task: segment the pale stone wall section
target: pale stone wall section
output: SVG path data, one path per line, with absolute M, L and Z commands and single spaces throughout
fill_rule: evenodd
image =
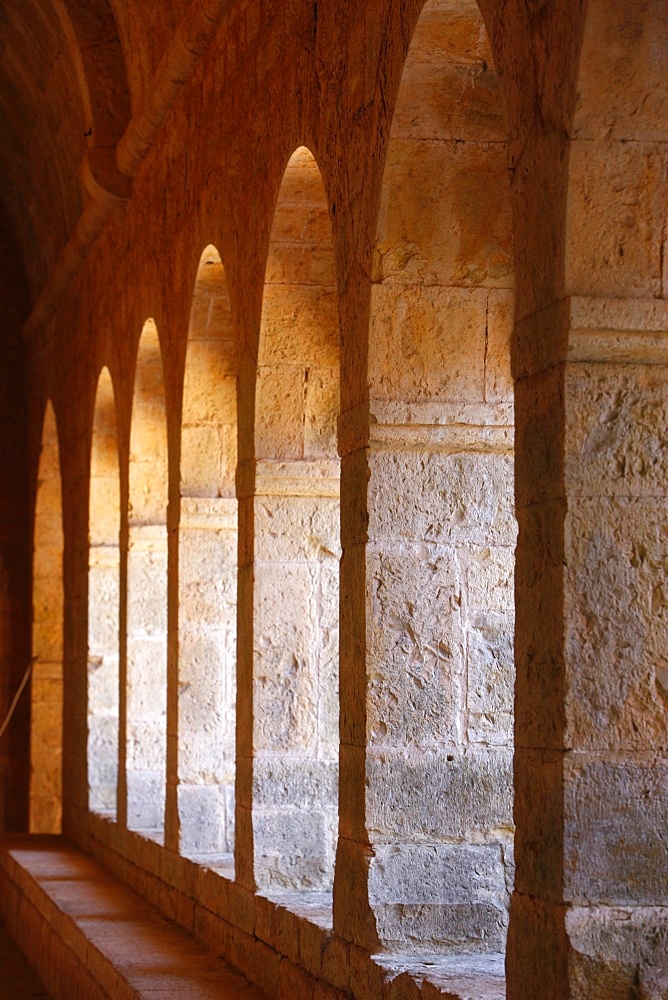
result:
M 42 446 L 38 474 L 34 527 L 33 584 L 32 672 L 31 681 L 31 767 L 29 815 L 30 831 L 36 833 L 59 833 L 61 824 L 62 770 L 63 644 L 63 589 L 62 578 L 63 540 L 61 484 L 58 435 L 54 411 L 50 400 L 46 408 L 42 431 Z
M 236 351 L 224 268 L 214 247 L 209 246 L 202 254 L 193 296 L 185 371 L 181 449 L 181 491 L 179 534 L 179 583 L 178 802 L 180 851 L 189 854 L 229 854 L 234 848 L 235 716 L 236 688 L 236 582 L 238 522 L 235 483 L 237 446 Z
M 152 320 L 146 320 L 138 350 L 130 446 L 127 578 L 127 648 L 125 776 L 127 791 L 127 824 L 130 829 L 148 831 L 161 837 L 164 827 L 166 764 L 167 657 L 167 445 L 161 353 L 157 330 Z
M 120 529 L 120 488 L 114 392 L 108 369 L 104 369 L 98 381 L 91 450 L 91 467 L 89 513 L 88 636 L 88 740 L 87 749 L 89 808 L 112 816 L 116 815 L 119 744 L 119 655 L 120 561 L 119 535 Z
M 504 129 L 495 70 L 483 23 L 476 5 L 430 0 L 422 10 L 404 69 L 386 159 L 374 260 L 369 341 L 369 392 L 367 529 L 346 540 L 345 558 L 354 560 L 366 577 L 365 668 L 366 680 L 365 717 L 342 736 L 352 773 L 343 775 L 342 784 L 358 784 L 354 810 L 339 851 L 341 899 L 355 892 L 365 913 L 364 883 L 372 920 L 341 907 L 340 933 L 361 944 L 377 938 L 387 947 L 461 952 L 503 950 L 507 925 L 513 849 L 512 791 L 514 571 L 513 397 L 509 347 L 513 313 L 513 260 Z M 342 706 L 347 716 L 360 715 L 359 703 Z

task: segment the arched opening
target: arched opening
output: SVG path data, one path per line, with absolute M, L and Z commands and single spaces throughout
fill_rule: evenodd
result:
M 158 332 L 153 319 L 145 322 L 139 343 L 135 379 L 130 443 L 127 582 L 126 766 L 127 800 L 127 826 L 159 840 L 164 834 L 166 770 L 167 622 L 167 532 L 168 468 L 165 402 L 161 353 Z
M 63 632 L 63 588 L 62 573 L 63 551 L 62 500 L 58 435 L 54 410 L 49 400 L 44 416 L 35 508 L 33 563 L 33 599 L 31 709 L 30 831 L 36 833 L 59 833 L 61 828 L 62 802 Z
M 113 384 L 108 369 L 104 367 L 98 381 L 92 432 L 89 509 L 88 629 L 88 744 L 87 753 L 89 809 L 116 818 L 119 745 L 119 687 L 120 483 L 115 402 Z
M 335 264 L 327 203 L 318 167 L 311 153 L 303 146 L 294 153 L 285 170 L 272 228 L 266 272 L 258 358 L 255 421 L 256 483 L 255 487 L 254 620 L 254 833 L 255 877 L 259 885 L 294 890 L 331 888 L 338 819 L 338 658 L 339 466 L 336 425 L 339 408 L 339 344 Z
M 372 281 L 369 353 L 370 435 L 367 588 L 374 593 L 367 610 L 366 824 L 373 850 L 367 878 L 378 938 L 388 947 L 449 951 L 503 951 L 507 926 L 513 843 L 512 793 L 514 573 L 513 387 L 510 368 L 510 340 L 513 316 L 513 254 L 504 120 L 492 53 L 479 9 L 473 0 L 428 0 L 418 20 L 401 79 L 385 164 Z
M 181 486 L 179 538 L 179 684 L 178 707 L 179 759 L 179 811 L 180 851 L 187 854 L 228 854 L 233 851 L 234 815 L 236 664 L 237 512 L 235 481 L 237 450 L 236 346 L 234 341 L 226 277 L 220 257 L 212 245 L 203 251 L 198 269 L 191 310 L 185 370 L 181 440 Z

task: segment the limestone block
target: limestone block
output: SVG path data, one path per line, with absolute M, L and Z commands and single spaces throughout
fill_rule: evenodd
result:
M 511 340 L 513 332 L 514 310 L 514 293 L 512 289 L 490 289 L 487 302 L 487 339 L 485 359 L 485 400 L 491 402 L 504 401 L 512 403 L 514 395 L 514 383 L 511 367 Z
M 157 456 L 163 452 L 164 444 L 159 451 L 151 444 L 140 456 L 132 456 L 129 469 L 130 483 L 130 496 L 128 508 L 129 523 L 159 523 L 164 520 L 167 501 L 167 468 L 166 461 L 161 461 Z
M 505 885 L 499 845 L 440 844 L 420 846 L 407 844 L 402 846 L 390 845 L 375 845 L 374 854 L 369 871 L 369 898 L 372 906 L 381 903 L 413 904 L 426 903 L 463 904 L 470 902 L 502 904 L 505 897 Z
M 565 927 L 572 950 L 570 957 L 571 995 L 579 1000 L 637 997 L 641 1000 L 661 1000 L 666 996 L 667 978 L 666 956 L 668 952 L 668 915 L 665 907 L 633 907 L 627 908 L 607 906 L 593 907 L 570 907 L 565 914 Z
M 315 645 L 314 627 L 315 623 L 311 608 L 313 597 L 313 579 L 308 565 L 272 563 L 264 563 L 256 567 L 256 632 L 254 638 L 255 672 L 254 689 L 255 723 L 255 745 L 257 750 L 292 750 L 315 747 L 316 732 L 318 683 L 312 651 Z
M 296 366 L 303 371 L 313 365 L 320 367 L 338 367 L 339 336 L 336 293 L 333 287 L 280 284 L 265 286 L 260 341 L 260 367 L 279 367 L 282 371 L 288 366 Z
M 303 811 L 295 809 L 254 811 L 254 838 L 256 877 L 260 885 L 296 889 L 325 887 L 331 883 L 333 864 L 325 814 L 313 809 Z
M 346 641 L 340 644 L 339 677 L 340 705 L 340 734 L 341 744 L 359 747 L 366 746 L 366 670 L 365 666 L 366 650 L 366 614 L 360 614 L 360 606 L 364 603 L 367 577 L 366 567 L 369 554 L 366 545 L 360 544 L 344 549 L 341 560 L 340 627 Z M 371 554 L 371 558 L 376 566 L 375 556 Z
M 270 247 L 274 254 L 281 255 L 286 246 L 299 245 L 309 248 L 317 247 L 331 252 L 332 232 L 319 171 L 315 170 L 299 170 L 299 179 L 291 182 L 290 175 L 286 170 L 279 197 L 279 201 L 273 222 Z M 290 183 L 295 184 L 291 193 Z M 311 178 L 306 177 L 307 173 L 313 174 Z
M 180 643 L 180 669 L 178 704 L 179 746 L 179 773 L 181 780 L 192 781 L 202 780 L 219 781 L 234 754 L 234 711 L 227 692 L 228 676 L 235 664 L 226 657 L 226 633 L 206 633 L 183 636 Z
M 88 769 L 89 807 L 95 810 L 116 810 L 116 792 L 118 768 L 118 720 L 111 718 L 89 718 L 87 747 L 88 751 Z
M 513 254 L 505 143 L 483 142 L 431 141 L 421 142 L 393 137 L 388 149 L 381 200 L 373 276 L 375 281 L 386 280 L 444 286 L 467 286 L 512 287 Z
M 513 482 L 513 462 L 511 456 L 466 454 L 450 455 L 413 451 L 370 453 L 369 462 L 371 474 L 368 499 L 369 517 L 369 536 L 457 544 L 514 545 L 517 531 L 514 513 Z
M 367 501 L 368 475 L 366 450 L 362 449 L 350 455 L 346 455 L 341 462 L 340 485 L 340 506 L 341 546 L 348 546 L 361 543 L 366 540 L 368 524 Z
M 464 638 L 460 613 L 461 587 L 459 572 L 452 550 L 434 544 L 393 546 L 375 554 L 368 566 L 371 603 L 367 630 L 367 731 L 373 744 L 430 746 L 446 740 L 457 741 L 461 734 L 461 716 L 464 694 Z
M 515 836 L 516 869 L 515 874 L 516 894 L 525 894 L 531 899 L 561 906 L 563 898 L 563 832 L 564 828 L 563 809 L 563 752 L 558 750 L 532 750 L 517 744 L 515 750 L 514 787 L 516 805 L 514 815 L 517 825 Z M 538 910 L 534 913 L 529 903 L 519 902 L 524 919 L 539 922 L 543 919 Z
M 296 365 L 284 365 L 279 368 L 275 364 L 258 367 L 257 375 L 255 437 L 255 449 L 257 458 L 296 459 L 303 457 L 303 414 L 304 392 L 304 368 Z
M 132 548 L 132 542 L 128 555 L 128 634 L 134 639 L 143 636 L 159 637 L 164 634 L 167 626 L 167 600 L 166 596 L 167 568 L 166 551 L 149 551 Z
M 339 537 L 339 503 L 335 497 L 291 497 L 261 497 L 255 501 L 255 557 L 257 561 L 293 561 L 336 560 L 340 554 Z
M 567 400 L 567 447 L 565 465 L 565 480 L 570 493 L 587 496 L 665 496 L 668 478 L 665 461 L 665 442 L 668 431 L 668 387 L 663 368 L 653 366 L 577 364 L 569 366 L 566 382 Z
M 91 566 L 88 573 L 89 601 L 88 632 L 89 652 L 96 656 L 117 653 L 119 642 L 119 566 Z
M 568 291 L 613 297 L 636 296 L 656 297 L 662 295 L 663 224 L 668 206 L 665 179 L 665 153 L 662 144 L 649 142 L 612 142 L 606 139 L 572 140 L 570 148 L 569 171 L 570 180 L 567 217 L 566 284 Z
M 338 793 L 338 766 L 336 762 L 309 759 L 295 760 L 280 758 L 256 758 L 253 767 L 253 804 L 262 810 L 273 808 L 295 809 L 304 811 L 311 807 L 316 807 L 321 811 L 330 807 L 336 808 Z
M 99 717 L 105 715 L 118 717 L 119 691 L 119 676 L 118 657 L 112 656 L 108 657 L 88 659 L 88 711 L 89 717 L 94 715 Z
M 663 58 L 668 42 L 668 19 L 663 5 L 648 4 L 626 7 L 599 3 L 588 12 L 583 53 L 580 60 L 577 101 L 574 126 L 576 136 L 591 139 L 614 139 L 668 141 L 668 98 L 665 87 Z M 606 38 L 606 59 L 596 58 L 601 38 Z
M 507 546 L 479 546 L 471 545 L 463 552 L 457 553 L 464 572 L 466 601 L 470 612 L 483 611 L 490 611 L 511 616 L 509 624 L 512 629 L 512 614 L 514 607 L 514 549 Z
M 127 713 L 130 718 L 154 720 L 164 716 L 166 703 L 166 645 L 164 637 L 128 640 L 128 649 Z
M 225 826 L 225 805 L 223 788 L 213 785 L 188 785 L 180 784 L 178 790 L 179 837 L 180 851 L 187 853 L 223 853 L 229 849 Z
M 333 457 L 337 455 L 337 419 L 339 411 L 339 368 L 320 368 L 316 366 L 309 368 L 305 389 L 304 412 L 304 454 L 306 458 Z
M 389 844 L 400 844 L 406 841 L 427 846 L 451 838 L 511 842 L 513 833 L 513 799 L 512 750 L 507 748 L 476 748 L 465 750 L 402 752 L 392 753 L 380 750 L 368 754 L 366 768 L 366 822 L 371 839 Z
M 63 548 L 60 534 L 61 530 L 61 520 L 41 518 L 35 520 L 34 577 L 35 582 L 39 581 L 46 589 L 53 589 L 53 582 L 59 579 L 62 574 Z M 39 538 L 41 533 L 38 529 L 38 523 L 44 527 L 44 521 L 48 521 L 47 529 L 42 533 L 47 537 Z M 56 530 L 58 534 L 53 534 Z
M 33 768 L 49 767 L 51 754 L 55 756 L 61 752 L 62 736 L 62 681 L 56 678 L 40 677 L 33 675 L 32 686 L 31 715 L 31 745 L 38 753 L 32 763 Z
M 117 471 L 112 475 L 96 474 L 92 467 L 90 484 L 89 519 L 89 538 L 91 546 L 90 555 L 91 564 L 99 558 L 97 549 L 104 551 L 104 547 L 108 547 L 107 559 L 118 562 L 118 550 L 120 515 L 119 476 Z M 114 440 L 114 450 L 105 462 L 113 463 L 112 467 L 117 467 L 118 459 L 115 448 L 115 437 Z M 95 451 L 99 461 L 99 452 L 96 438 Z M 92 455 L 91 462 L 95 462 Z
M 164 716 L 153 720 L 139 719 L 129 719 L 127 725 L 127 733 L 126 756 L 128 769 L 150 772 L 157 770 L 164 770 L 166 743 Z
M 224 447 L 228 440 L 223 437 L 220 426 L 212 424 L 205 424 L 183 428 L 181 447 L 181 492 L 196 495 L 214 495 L 218 492 L 224 458 Z
M 331 242 L 331 228 L 329 229 L 329 243 L 311 244 L 271 241 L 265 275 L 266 286 L 283 284 L 298 285 L 332 286 L 335 282 L 335 265 Z M 312 232 L 322 227 L 322 236 L 328 232 L 322 224 L 322 219 L 317 219 L 310 211 L 307 225 Z M 291 220 L 304 224 L 304 212 L 298 210 L 290 213 Z M 281 215 L 287 214 L 286 207 L 281 207 Z M 287 225 L 288 219 L 282 219 L 283 225 Z M 329 224 L 328 217 L 325 223 Z
M 494 951 L 503 948 L 508 920 L 506 904 L 504 875 L 498 847 L 470 846 L 458 844 L 419 848 L 413 846 L 376 848 L 369 870 L 369 898 L 375 915 L 379 936 L 384 943 L 402 942 L 402 946 L 426 946 L 433 951 Z
M 483 399 L 486 314 L 486 293 L 482 290 L 390 283 L 372 285 L 369 355 L 370 394 L 373 398 L 410 400 L 436 398 L 452 401 L 478 401 Z
M 128 770 L 126 777 L 127 785 L 127 821 L 129 829 L 142 830 L 154 830 L 163 828 L 164 818 L 164 776 L 152 771 Z
M 568 615 L 565 642 L 567 688 L 566 699 L 568 745 L 578 748 L 643 748 L 651 752 L 668 748 L 668 563 L 665 545 L 666 501 L 617 498 L 610 500 L 580 500 L 571 504 L 565 527 L 568 565 L 565 584 L 565 602 Z
M 668 826 L 668 763 L 654 754 L 644 759 L 620 754 L 568 754 L 564 767 L 564 893 L 566 898 L 580 904 L 661 905 L 665 902 L 665 889 L 668 878 L 668 862 L 663 835 Z
M 42 662 L 57 662 L 62 660 L 62 651 L 63 647 L 62 636 L 62 608 L 61 612 L 55 620 L 34 619 L 32 630 L 32 648 L 33 656 Z M 34 613 L 37 613 L 35 592 L 33 598 Z
M 494 745 L 511 745 L 513 732 L 515 666 L 513 651 L 513 637 L 512 622 L 509 628 L 469 628 L 467 638 L 467 709 L 468 715 L 467 736 L 472 742 L 487 743 Z
M 179 584 L 180 628 L 188 627 L 190 623 L 199 628 L 208 625 L 218 627 L 226 623 L 232 624 L 236 615 L 236 574 L 237 542 L 236 533 L 225 528 L 216 530 L 214 523 L 208 529 L 182 528 L 179 537 Z
M 211 339 L 189 339 L 186 357 L 183 396 L 183 430 L 189 429 L 194 425 L 208 424 L 213 425 L 236 423 L 236 384 L 233 367 L 219 341 Z
M 235 832 L 235 822 L 236 810 L 235 805 L 236 795 L 235 782 L 235 775 L 230 775 L 226 783 L 223 787 L 223 800 L 225 819 L 225 826 L 227 841 L 227 850 L 232 852 L 234 848 Z

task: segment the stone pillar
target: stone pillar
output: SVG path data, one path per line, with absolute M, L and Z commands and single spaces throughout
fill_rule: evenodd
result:
M 516 385 L 518 506 L 516 760 L 517 875 L 508 947 L 508 996 L 513 1000 L 666 995 L 668 853 L 664 839 L 668 825 L 668 673 L 668 604 L 666 572 L 668 381 L 666 376 L 668 311 L 663 300 L 571 298 L 520 324 L 519 347 L 554 342 L 568 345 L 558 365 L 538 350 L 525 350 Z
M 181 852 L 187 854 L 232 852 L 234 835 L 235 710 L 237 516 L 237 499 L 226 497 L 183 497 L 180 501 L 179 556 L 179 629 L 178 730 L 179 736 L 178 783 L 179 842 Z

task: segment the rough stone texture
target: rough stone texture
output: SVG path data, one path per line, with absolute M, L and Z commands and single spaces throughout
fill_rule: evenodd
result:
M 520 0 L 372 0 L 278 4 L 265 0 L 25 2 L 0 15 L 0 190 L 30 293 L 24 392 L 5 427 L 12 436 L 27 401 L 28 435 L 10 442 L 30 516 L 64 538 L 35 561 L 33 653 L 50 649 L 44 699 L 34 686 L 34 728 L 53 737 L 62 712 L 64 828 L 145 896 L 248 972 L 273 996 L 401 998 L 503 995 L 499 951 L 459 968 L 460 950 L 502 949 L 507 926 L 508 1000 L 665 994 L 665 592 L 666 140 L 667 14 L 662 1 L 530 3 Z M 120 521 L 117 589 L 90 565 L 115 539 L 89 534 L 96 485 L 91 453 L 100 371 L 113 378 Z M 27 552 L 5 545 L 0 585 L 10 623 L 29 620 Z M 44 412 L 57 418 L 62 495 L 38 473 Z M 112 700 L 114 651 L 89 685 L 89 640 L 109 640 L 118 592 L 118 724 Z M 112 790 L 114 739 L 119 747 L 117 819 L 89 811 L 93 784 Z M 2 699 L 8 704 L 22 673 L 3 642 Z M 430 954 L 451 947 L 452 975 L 442 974 L 444 955 L 422 979 Z M 26 747 L 3 758 L 26 768 Z M 13 525 L 15 498 L 0 520 Z

